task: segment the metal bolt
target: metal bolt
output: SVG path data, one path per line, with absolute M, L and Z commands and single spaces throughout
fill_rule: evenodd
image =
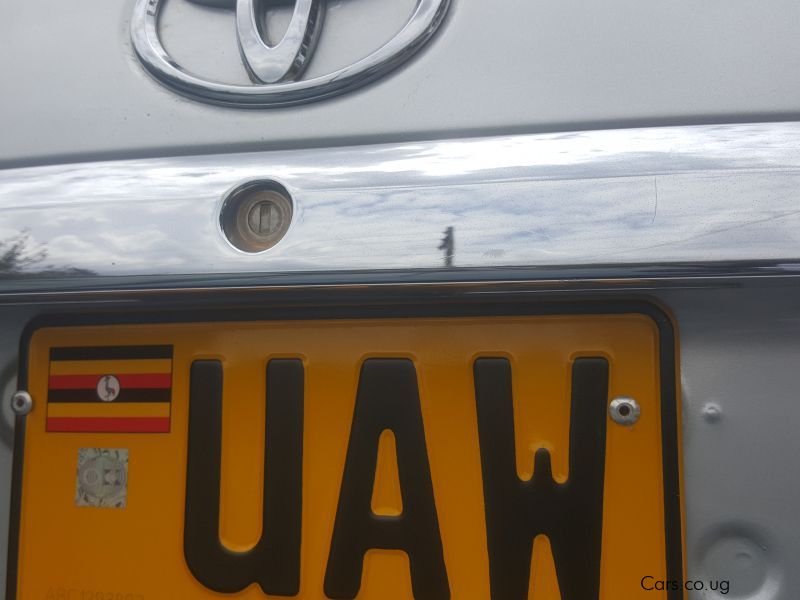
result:
M 619 425 L 630 426 L 636 423 L 639 419 L 641 410 L 637 402 L 633 398 L 627 397 L 617 397 L 612 400 L 609 406 L 609 414 L 612 420 Z
M 708 403 L 703 406 L 702 411 L 702 415 L 706 422 L 711 423 L 716 423 L 720 421 L 722 417 L 722 409 L 718 404 L 714 403 Z
M 25 391 L 18 391 L 13 394 L 11 401 L 11 406 L 14 413 L 21 416 L 29 414 L 33 407 L 33 401 L 29 393 Z

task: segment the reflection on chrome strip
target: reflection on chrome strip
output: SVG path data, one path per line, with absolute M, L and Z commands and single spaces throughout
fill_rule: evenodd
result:
M 538 267 L 551 278 L 562 268 L 602 269 L 604 278 L 676 275 L 664 265 L 757 264 L 784 265 L 783 274 L 798 273 L 795 259 L 800 259 L 800 122 L 638 129 L 515 136 L 324 149 L 137 160 L 0 170 L 0 292 L 69 289 L 79 277 L 83 285 L 121 274 L 167 287 L 171 277 L 259 274 L 263 280 L 295 274 L 293 281 L 302 282 L 304 274 L 379 271 L 386 273 L 419 270 L 430 281 L 452 253 L 448 278 L 465 280 L 473 270 L 526 268 L 534 280 Z M 265 178 L 277 180 L 293 195 L 295 218 L 284 240 L 261 254 L 247 255 L 229 246 L 219 227 L 219 212 L 225 193 L 246 181 Z M 454 248 L 441 250 L 446 228 L 453 227 Z

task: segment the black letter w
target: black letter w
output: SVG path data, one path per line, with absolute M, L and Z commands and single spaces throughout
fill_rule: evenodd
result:
M 608 371 L 607 360 L 600 358 L 583 358 L 575 360 L 572 369 L 572 392 L 570 424 L 569 476 L 563 485 L 552 480 L 550 457 L 547 450 L 539 449 L 535 455 L 534 476 L 527 482 L 517 476 L 510 363 L 505 358 L 482 358 L 475 361 L 474 370 L 481 459 L 482 466 L 492 599 L 497 600 L 526 600 L 528 592 L 533 538 L 540 534 L 547 535 L 551 545 L 562 600 L 591 600 L 599 597 Z

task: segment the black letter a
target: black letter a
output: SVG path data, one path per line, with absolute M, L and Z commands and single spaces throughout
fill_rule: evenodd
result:
M 413 363 L 406 359 L 371 359 L 364 362 L 361 373 L 335 524 L 325 579 L 325 593 L 329 598 L 352 599 L 357 595 L 361 584 L 363 557 L 369 548 L 400 549 L 408 553 L 413 593 L 416 600 L 446 600 L 450 597 L 426 448 L 416 375 Z M 380 434 L 387 429 L 395 433 L 397 461 L 403 508 L 401 515 L 395 517 L 374 515 L 371 504 Z
M 526 600 L 528 592 L 533 538 L 539 534 L 547 535 L 551 544 L 562 600 L 596 600 L 599 595 L 603 502 L 608 364 L 603 358 L 580 358 L 573 362 L 568 481 L 560 485 L 552 479 L 549 452 L 540 448 L 535 455 L 534 476 L 525 483 L 517 476 L 511 383 L 511 370 L 508 360 L 503 358 L 476 359 L 474 369 L 480 448 L 483 478 L 491 587 L 491 595 L 494 600 Z
M 295 596 L 299 590 L 300 566 L 302 479 L 303 392 L 304 374 L 302 362 L 296 359 L 270 360 L 267 369 L 267 390 L 262 537 L 252 550 L 242 553 L 232 552 L 223 546 L 219 538 L 219 513 L 222 421 L 222 366 L 218 360 L 199 360 L 192 363 L 191 372 L 184 545 L 185 558 L 189 568 L 197 580 L 214 591 L 231 593 L 240 591 L 252 583 L 258 583 L 267 595 Z

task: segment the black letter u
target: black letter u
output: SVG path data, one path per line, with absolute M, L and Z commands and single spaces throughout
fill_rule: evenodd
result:
M 276 359 L 269 362 L 266 371 L 266 418 L 262 537 L 254 548 L 245 553 L 233 552 L 223 546 L 219 537 L 219 517 L 222 417 L 222 364 L 215 360 L 196 360 L 191 368 L 184 546 L 185 560 L 196 579 L 214 591 L 226 593 L 239 592 L 252 583 L 258 583 L 267 595 L 295 596 L 299 591 L 300 569 L 304 371 L 302 362 L 297 359 Z

